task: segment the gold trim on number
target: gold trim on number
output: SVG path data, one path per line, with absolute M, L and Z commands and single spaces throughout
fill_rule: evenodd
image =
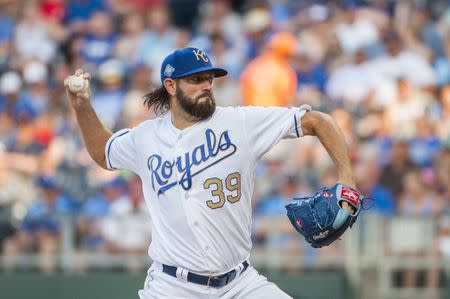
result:
M 231 193 L 231 194 L 227 196 L 227 200 L 231 203 L 234 203 L 240 200 L 241 196 L 241 177 L 239 172 L 235 172 L 228 175 L 225 181 L 226 183 L 226 187 Z M 233 179 L 236 179 L 236 183 L 232 184 Z M 237 191 L 235 196 L 233 196 L 233 191 Z
M 212 190 L 211 192 L 213 196 L 217 196 L 219 197 L 219 201 L 217 202 L 212 201 L 214 200 L 209 200 L 206 202 L 208 206 L 212 209 L 214 209 L 221 208 L 225 203 L 225 195 L 223 192 L 223 186 L 222 181 L 218 178 L 208 178 L 204 183 L 204 188 L 207 189 L 213 184 L 217 186 L 217 190 Z
M 205 181 L 203 185 L 204 189 L 209 189 L 212 184 L 216 186 L 215 190 L 211 191 L 212 196 L 217 196 L 219 201 L 211 199 L 206 201 L 207 206 L 211 208 L 211 209 L 215 209 L 223 207 L 225 203 L 225 199 L 231 203 L 235 203 L 241 199 L 241 176 L 239 172 L 235 172 L 228 175 L 225 180 L 226 189 L 231 193 L 225 196 L 223 188 L 223 182 L 219 178 L 213 177 L 215 178 L 210 178 Z

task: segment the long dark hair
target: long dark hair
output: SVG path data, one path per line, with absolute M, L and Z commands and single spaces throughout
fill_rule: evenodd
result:
M 163 85 L 160 87 L 150 92 L 143 96 L 144 100 L 144 106 L 145 104 L 150 111 L 153 108 L 155 115 L 162 115 L 168 112 L 170 108 L 170 104 L 169 100 L 170 98 L 169 94 Z

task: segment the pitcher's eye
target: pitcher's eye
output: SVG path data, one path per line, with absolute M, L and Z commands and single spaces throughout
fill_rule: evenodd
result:
M 205 81 L 209 81 L 211 84 L 214 77 L 213 75 L 195 75 L 187 79 L 188 82 L 195 84 L 199 84 Z

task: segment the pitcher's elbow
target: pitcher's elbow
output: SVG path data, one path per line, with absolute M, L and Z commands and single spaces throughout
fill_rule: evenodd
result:
M 319 131 L 325 129 L 335 122 L 332 116 L 326 113 L 318 111 L 310 111 L 303 116 L 301 120 L 302 127 L 302 131 L 304 135 L 308 135 L 317 136 Z
M 91 155 L 92 160 L 93 159 L 95 163 L 104 169 L 109 170 L 110 170 L 107 165 L 106 157 L 105 154 L 99 154 L 97 155 Z

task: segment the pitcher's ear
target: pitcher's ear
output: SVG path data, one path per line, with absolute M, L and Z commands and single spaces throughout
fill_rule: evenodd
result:
M 164 86 L 169 95 L 174 96 L 175 96 L 176 92 L 176 80 L 170 79 L 171 78 L 166 78 L 163 83 Z

